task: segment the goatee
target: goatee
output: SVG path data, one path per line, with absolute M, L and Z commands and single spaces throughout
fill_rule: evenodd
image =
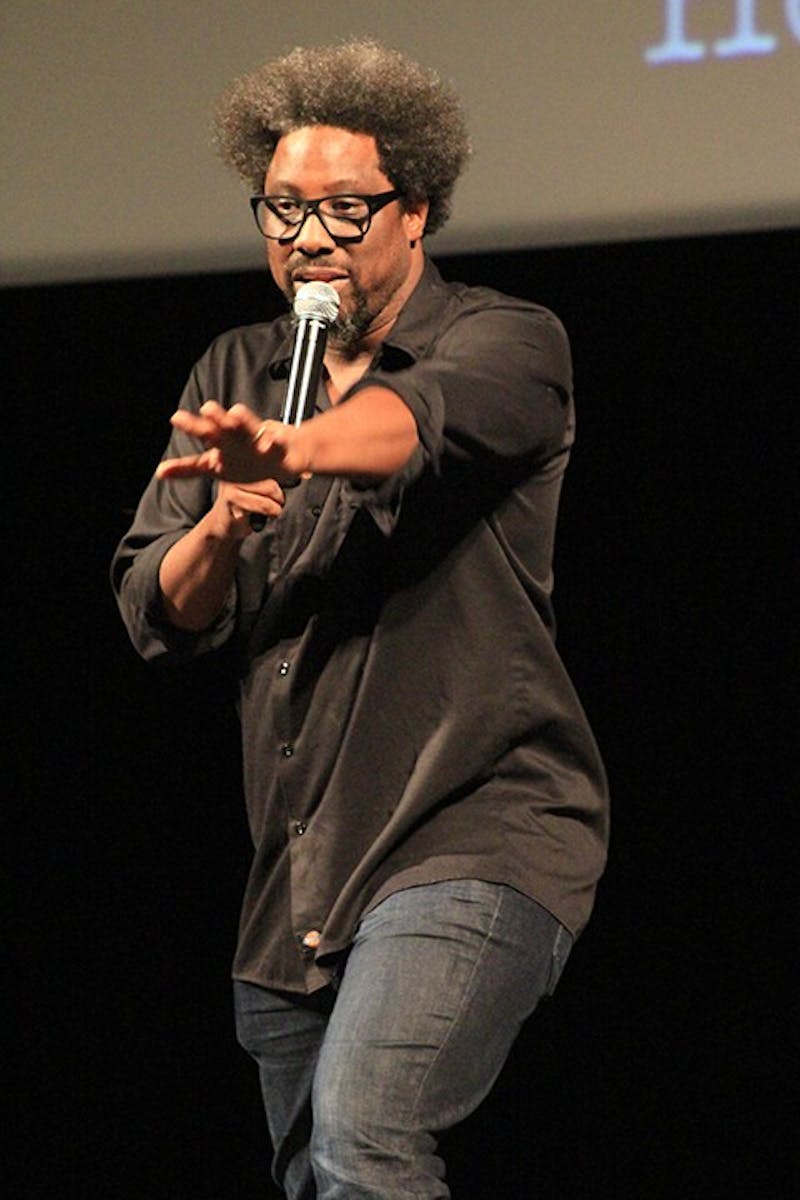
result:
M 329 335 L 331 340 L 347 357 L 354 358 L 359 352 L 362 340 L 368 331 L 374 317 L 369 310 L 366 295 L 358 291 L 355 296 L 355 306 L 351 312 L 339 316 L 330 324 Z

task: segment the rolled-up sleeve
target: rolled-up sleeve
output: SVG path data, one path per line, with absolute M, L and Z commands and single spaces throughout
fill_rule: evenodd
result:
M 441 393 L 444 412 L 443 451 L 460 457 L 545 458 L 561 449 L 570 430 L 572 385 L 569 347 L 564 329 L 551 313 L 531 306 L 511 302 L 497 303 L 482 311 L 465 311 L 445 330 L 432 356 L 414 366 L 415 386 L 425 391 L 435 386 Z
M 221 647 L 233 631 L 236 606 L 236 589 L 232 586 L 226 605 L 212 626 L 200 633 L 190 633 L 177 629 L 165 616 L 159 580 L 161 562 L 171 547 L 182 538 L 194 522 L 176 524 L 172 512 L 175 503 L 164 498 L 170 488 L 154 480 L 148 487 L 142 499 L 133 525 L 118 547 L 111 565 L 111 581 L 123 620 L 134 647 L 143 658 L 151 660 L 169 656 L 182 661 Z
M 399 473 L 371 488 L 353 486 L 362 506 L 368 507 L 384 533 L 392 531 L 403 490 L 427 467 L 438 472 L 443 454 L 462 460 L 543 462 L 571 446 L 574 434 L 571 357 L 567 336 L 561 323 L 549 310 L 521 301 L 473 290 L 466 305 L 455 297 L 426 355 L 399 368 L 373 371 L 363 377 L 348 393 L 348 397 L 371 385 L 389 388 L 402 398 L 416 420 L 420 446 Z
M 565 435 L 571 431 L 572 372 L 569 345 L 563 326 L 548 309 L 499 297 L 486 308 L 472 305 L 454 313 L 426 356 L 397 371 L 376 372 L 364 377 L 353 391 L 372 385 L 386 386 L 399 394 L 414 415 L 425 457 L 435 463 L 443 452 L 517 458 L 523 456 L 545 457 L 562 448 Z
M 144 492 L 131 527 L 118 546 L 111 565 L 111 582 L 125 626 L 136 650 L 147 660 L 172 657 L 182 661 L 221 647 L 233 631 L 237 592 L 232 588 L 224 609 L 212 626 L 198 634 L 178 630 L 165 616 L 159 580 L 161 562 L 171 547 L 191 529 L 212 505 L 214 483 L 205 478 L 174 481 L 158 480 L 153 476 Z M 189 455 L 202 449 L 202 444 L 176 429 L 171 435 L 163 456 L 167 458 Z M 196 366 L 181 398 L 181 407 L 196 411 L 204 398 Z

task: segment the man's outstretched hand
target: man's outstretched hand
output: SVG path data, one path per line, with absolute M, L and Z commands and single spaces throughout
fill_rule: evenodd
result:
M 171 422 L 174 427 L 203 441 L 208 448 L 197 454 L 162 461 L 156 469 L 156 477 L 160 479 L 178 479 L 207 475 L 233 483 L 251 483 L 272 478 L 285 485 L 294 482 L 306 472 L 306 464 L 296 461 L 299 457 L 295 428 L 274 420 L 263 421 L 251 410 L 240 403 L 227 410 L 214 400 L 205 402 L 196 415 L 182 408 L 172 415 Z

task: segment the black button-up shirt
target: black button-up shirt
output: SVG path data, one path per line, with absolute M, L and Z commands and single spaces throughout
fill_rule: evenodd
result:
M 365 376 L 350 392 L 378 382 L 400 394 L 417 421 L 420 445 L 402 471 L 371 489 L 341 478 L 314 477 L 289 490 L 283 514 L 243 542 L 231 601 L 212 628 L 197 636 L 176 630 L 162 617 L 158 568 L 166 551 L 208 509 L 214 494 L 211 480 L 151 481 L 112 567 L 120 606 L 133 641 L 143 656 L 183 658 L 234 643 L 240 657 L 244 782 L 255 856 L 244 899 L 234 975 L 281 990 L 310 991 L 324 984 L 365 910 L 398 888 L 468 876 L 508 884 L 540 902 L 576 935 L 586 922 L 605 857 L 607 802 L 603 769 L 587 722 L 554 646 L 550 598 L 552 550 L 559 490 L 573 435 L 570 357 L 564 329 L 547 309 L 485 289 L 444 283 L 431 263 Z M 293 333 L 288 315 L 274 322 L 234 330 L 217 339 L 194 369 L 181 402 L 194 411 L 207 399 L 246 404 L 265 417 L 280 416 Z M 166 453 L 176 457 L 198 449 L 192 439 L 174 431 Z M 329 404 L 321 386 L 318 407 Z

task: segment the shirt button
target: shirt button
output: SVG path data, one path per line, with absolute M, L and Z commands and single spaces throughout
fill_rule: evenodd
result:
M 306 832 L 307 828 L 307 823 L 303 821 L 297 821 L 294 825 L 294 831 L 298 836 L 302 836 Z
M 286 676 L 288 673 L 290 668 L 290 664 L 287 660 L 282 660 L 279 665 L 278 672 L 280 676 Z
M 302 939 L 302 945 L 305 949 L 312 950 L 316 950 L 320 944 L 321 938 L 321 933 L 317 930 L 312 930 L 307 932 Z
M 314 505 L 311 509 L 311 513 L 317 518 L 321 513 L 322 509 L 320 505 Z
M 283 757 L 288 758 L 292 757 L 294 752 L 294 748 L 292 744 L 288 743 L 284 743 L 281 748 L 281 753 Z

